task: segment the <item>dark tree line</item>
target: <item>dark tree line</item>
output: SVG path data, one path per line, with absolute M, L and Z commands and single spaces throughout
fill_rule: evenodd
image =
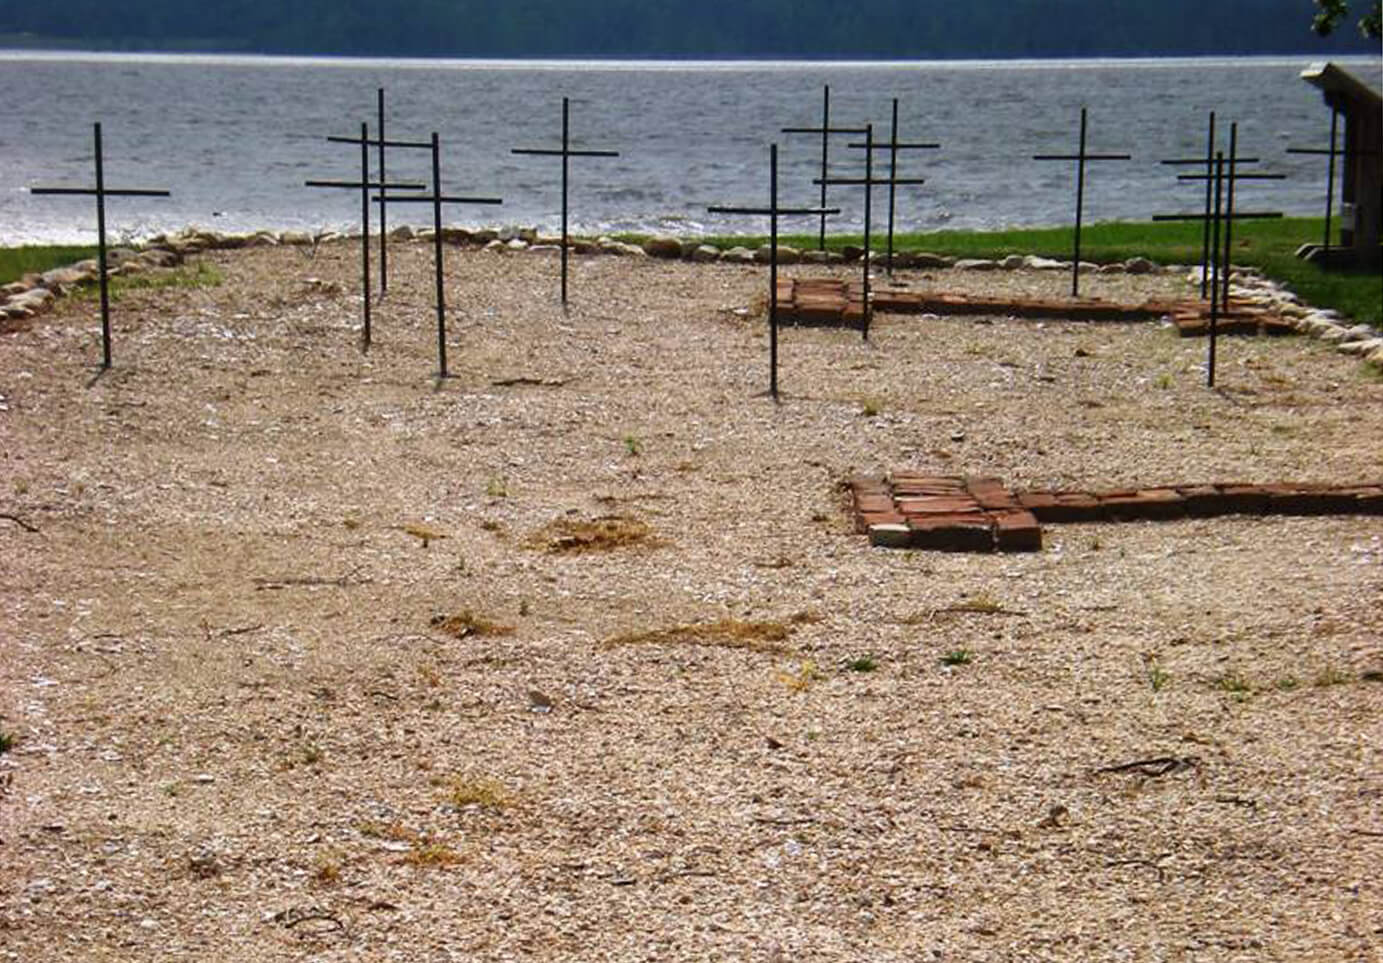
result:
M 1328 41 L 1313 37 L 1311 9 L 1298 0 L 976 0 L 961 4 L 939 0 L 875 0 L 861 5 L 828 0 L 488 0 L 296 0 L 292 3 L 246 0 L 188 4 L 183 0 L 61 0 L 0 0 L 0 34 L 6 41 L 123 48 L 318 54 L 487 57 L 608 57 L 977 58 L 1202 54 L 1377 52 L 1377 44 L 1340 29 Z

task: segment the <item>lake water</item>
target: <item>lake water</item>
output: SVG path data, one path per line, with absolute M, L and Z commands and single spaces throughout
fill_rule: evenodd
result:
M 1133 161 L 1092 164 L 1088 170 L 1086 220 L 1137 219 L 1198 206 L 1199 187 L 1180 183 L 1160 159 L 1204 154 L 1207 112 L 1215 109 L 1223 130 L 1238 121 L 1240 150 L 1289 179 L 1242 187 L 1240 205 L 1303 215 L 1324 211 L 1325 159 L 1285 153 L 1288 147 L 1324 147 L 1330 119 L 1319 92 L 1298 78 L 1309 58 L 907 63 L 631 63 L 356 60 L 159 55 L 0 53 L 0 244 L 92 240 L 95 216 L 91 199 L 29 195 L 28 186 L 92 183 L 92 123 L 102 122 L 108 187 L 170 188 L 172 198 L 111 200 L 108 213 L 111 235 L 135 237 L 194 224 L 220 230 L 348 228 L 359 223 L 358 194 L 305 188 L 308 178 L 358 178 L 359 149 L 326 141 L 326 135 L 358 135 L 362 120 L 375 129 L 376 89 L 385 87 L 388 137 L 425 141 L 435 129 L 441 136 L 446 191 L 503 197 L 503 207 L 449 208 L 447 223 L 557 227 L 561 207 L 557 160 L 512 155 L 511 148 L 558 146 L 562 96 L 571 98 L 573 147 L 619 150 L 619 158 L 572 161 L 572 228 L 581 232 L 764 233 L 766 220 L 708 216 L 707 205 L 767 203 L 769 143 L 780 143 L 781 203 L 809 206 L 818 200 L 820 137 L 780 134 L 781 127 L 820 124 L 823 86 L 830 85 L 833 125 L 875 124 L 877 140 L 887 140 L 892 97 L 900 100 L 900 140 L 941 142 L 942 149 L 901 154 L 900 175 L 928 178 L 924 187 L 899 189 L 899 229 L 1069 224 L 1074 208 L 1074 164 L 1033 161 L 1031 154 L 1075 151 L 1080 107 L 1089 107 L 1089 150 L 1133 154 Z M 390 179 L 428 180 L 427 151 L 392 150 L 388 159 Z M 832 229 L 860 228 L 863 191 L 841 187 L 830 198 L 845 209 Z M 863 153 L 832 138 L 832 174 L 859 176 Z M 430 206 L 391 206 L 390 223 L 430 223 Z M 1340 61 L 1363 78 L 1378 78 L 1379 59 Z M 784 229 L 811 230 L 801 219 Z

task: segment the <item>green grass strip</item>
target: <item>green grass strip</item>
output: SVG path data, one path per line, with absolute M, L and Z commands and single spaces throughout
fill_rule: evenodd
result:
M 98 256 L 96 246 L 52 245 L 48 246 L 25 246 L 9 248 L 0 248 L 0 284 L 6 284 L 19 279 L 27 273 L 39 273 Z

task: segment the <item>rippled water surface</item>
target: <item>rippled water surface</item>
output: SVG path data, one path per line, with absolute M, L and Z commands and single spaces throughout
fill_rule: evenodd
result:
M 307 189 L 305 179 L 359 177 L 359 151 L 327 142 L 326 135 L 357 135 L 362 121 L 375 132 L 376 90 L 385 88 L 387 136 L 409 140 L 442 137 L 444 190 L 503 197 L 503 207 L 451 208 L 448 223 L 557 226 L 560 167 L 555 159 L 512 155 L 511 148 L 558 146 L 562 96 L 571 98 L 573 147 L 619 150 L 619 158 L 572 160 L 572 227 L 579 231 L 764 232 L 764 221 L 707 215 L 707 205 L 767 202 L 769 143 L 780 143 L 781 202 L 804 205 L 818 201 L 820 137 L 781 134 L 781 127 L 819 125 L 825 84 L 830 86 L 833 126 L 875 125 L 878 139 L 887 139 L 892 97 L 900 99 L 900 140 L 941 142 L 942 149 L 901 154 L 900 175 L 927 178 L 924 187 L 899 189 L 897 215 L 900 229 L 1069 223 L 1074 207 L 1074 164 L 1034 161 L 1030 155 L 1075 150 L 1080 107 L 1089 107 L 1090 151 L 1134 154 L 1134 160 L 1091 165 L 1086 191 L 1087 220 L 1135 219 L 1195 206 L 1196 187 L 1179 184 L 1159 159 L 1204 154 L 1207 111 L 1239 124 L 1240 148 L 1289 180 L 1244 187 L 1243 203 L 1302 215 L 1324 210 L 1325 161 L 1286 153 L 1286 147 L 1325 146 L 1330 120 L 1319 93 L 1298 78 L 1307 58 L 1276 59 L 864 64 L 477 62 L 0 53 L 0 243 L 91 239 L 95 207 L 90 200 L 30 195 L 28 186 L 92 183 L 92 123 L 103 123 L 108 186 L 170 188 L 172 198 L 111 200 L 111 233 L 136 236 L 193 224 L 225 230 L 348 227 L 359 222 L 359 197 L 351 192 Z M 397 149 L 388 154 L 390 179 L 428 180 L 427 152 Z M 845 209 L 832 228 L 858 228 L 863 218 L 860 188 L 833 188 L 831 200 Z M 859 175 L 863 154 L 844 135 L 831 141 L 832 174 Z M 425 204 L 391 206 L 389 222 L 430 223 Z M 1348 62 L 1360 76 L 1378 77 L 1379 60 Z

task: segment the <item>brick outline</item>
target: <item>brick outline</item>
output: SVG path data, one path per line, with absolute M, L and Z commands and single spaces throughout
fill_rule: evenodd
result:
M 1001 315 L 1021 318 L 1097 322 L 1137 322 L 1170 317 L 1182 337 L 1205 336 L 1209 330 L 1209 305 L 1199 300 L 1151 300 L 1135 305 L 1092 299 L 999 299 L 957 294 L 927 293 L 885 288 L 870 292 L 874 311 L 911 314 L 928 313 L 943 316 Z M 857 283 L 827 278 L 778 278 L 778 321 L 784 324 L 856 326 L 863 322 L 863 303 Z M 1285 335 L 1298 333 L 1290 320 L 1260 306 L 1232 298 L 1217 321 L 1217 335 L 1254 334 Z
M 964 552 L 1004 552 L 1039 551 L 1042 546 L 1042 524 L 1158 520 L 1229 515 L 1383 515 L 1383 480 L 1360 484 L 1336 485 L 1305 483 L 1250 484 L 1227 482 L 1098 491 L 1010 491 L 999 479 L 978 476 L 934 475 L 899 471 L 888 477 L 858 477 L 850 480 L 851 506 L 856 530 L 877 546 Z

